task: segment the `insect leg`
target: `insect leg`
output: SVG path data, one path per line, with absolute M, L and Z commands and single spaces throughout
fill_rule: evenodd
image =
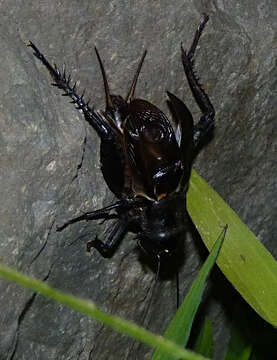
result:
M 212 128 L 214 121 L 215 111 L 213 106 L 210 101 L 208 96 L 202 88 L 197 77 L 194 72 L 193 67 L 194 59 L 193 59 L 197 45 L 202 33 L 205 26 L 209 18 L 208 15 L 204 14 L 204 17 L 197 29 L 194 37 L 193 42 L 188 52 L 184 50 L 183 46 L 181 44 L 182 57 L 182 61 L 185 73 L 191 90 L 197 103 L 203 114 L 198 123 L 194 126 L 194 130 L 193 137 L 194 146 L 197 146 L 201 140 L 208 132 Z
M 63 96 L 69 96 L 72 100 L 71 102 L 75 105 L 78 110 L 82 110 L 85 118 L 96 131 L 101 138 L 103 140 L 111 138 L 111 129 L 109 125 L 102 118 L 102 117 L 89 106 L 89 100 L 87 103 L 84 99 L 84 91 L 82 95 L 78 95 L 76 92 L 76 83 L 71 87 L 71 76 L 66 74 L 65 68 L 61 72 L 56 65 L 52 66 L 45 57 L 35 45 L 30 41 L 26 44 L 31 47 L 34 51 L 34 55 L 39 59 L 49 72 L 54 82 L 52 85 L 55 86 L 64 91 Z
M 126 219 L 121 219 L 121 220 L 117 222 L 108 237 L 106 241 L 104 242 L 98 239 L 97 235 L 94 240 L 89 241 L 87 244 L 87 250 L 88 252 L 92 249 L 90 248 L 94 248 L 105 258 L 110 258 L 113 254 L 117 248 L 120 242 L 126 234 L 128 226 L 128 223 Z
M 57 231 L 61 231 L 69 225 L 80 221 L 87 220 L 85 221 L 91 220 L 95 220 L 103 218 L 104 219 L 109 217 L 110 215 L 110 211 L 116 209 L 123 209 L 125 204 L 121 201 L 119 201 L 115 203 L 104 208 L 89 212 L 83 214 L 68 221 L 62 225 L 57 227 Z

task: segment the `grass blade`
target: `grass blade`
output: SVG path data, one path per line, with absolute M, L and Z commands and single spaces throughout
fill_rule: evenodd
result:
M 164 337 L 176 343 L 185 347 L 189 338 L 190 333 L 193 321 L 197 310 L 200 304 L 202 295 L 205 287 L 206 280 L 208 276 L 210 271 L 214 264 L 218 255 L 224 239 L 226 233 L 227 227 L 226 226 L 216 241 L 212 250 L 202 267 L 197 276 L 184 300 L 184 301 L 178 310 L 165 333 Z M 151 360 L 170 360 L 175 358 L 169 354 L 163 354 L 157 349 L 152 356 Z
M 187 198 L 188 204 L 188 211 L 202 238 L 209 251 L 212 248 L 214 232 L 223 225 L 228 224 L 228 231 L 218 259 L 217 263 L 223 273 L 244 298 L 261 317 L 276 327 L 277 323 L 277 262 L 254 235 L 215 191 L 198 175 L 192 170 L 190 185 Z
M 193 350 L 197 353 L 207 357 L 212 358 L 213 352 L 213 333 L 212 324 L 208 316 L 205 320 L 204 324 L 199 334 L 194 347 Z
M 224 360 L 249 360 L 251 355 L 252 350 L 252 346 L 247 342 L 246 341 L 243 335 L 237 330 L 233 327 L 232 329 L 230 342 L 229 342 L 226 354 L 224 358 Z
M 133 323 L 115 316 L 106 313 L 102 311 L 92 302 L 88 300 L 81 299 L 53 288 L 41 281 L 27 276 L 19 272 L 4 266 L 0 265 L 0 276 L 17 283 L 25 287 L 56 301 L 64 305 L 87 315 L 105 324 L 122 333 L 130 336 L 152 347 L 157 347 L 166 353 L 172 354 L 174 359 L 199 360 L 207 360 L 206 358 L 191 351 L 185 350 L 170 341 L 152 333 Z

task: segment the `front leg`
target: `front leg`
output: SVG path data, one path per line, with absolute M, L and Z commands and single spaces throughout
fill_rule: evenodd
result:
M 85 220 L 87 221 L 91 220 L 104 219 L 104 220 L 109 218 L 110 217 L 111 217 L 110 211 L 113 210 L 121 211 L 122 212 L 126 208 L 126 204 L 121 201 L 119 201 L 115 203 L 104 208 L 89 212 L 83 214 L 79 216 L 69 220 L 62 225 L 57 227 L 57 231 L 59 232 L 66 228 L 68 226 L 74 223 Z
M 215 111 L 213 106 L 210 101 L 208 96 L 202 88 L 195 73 L 193 69 L 194 59 L 193 59 L 197 45 L 206 24 L 209 19 L 208 15 L 204 14 L 204 18 L 199 25 L 196 31 L 193 42 L 188 52 L 185 51 L 181 44 L 182 56 L 182 61 L 185 73 L 191 90 L 197 103 L 203 114 L 198 123 L 194 126 L 193 135 L 193 139 L 195 148 L 212 127 L 214 123 Z
M 108 237 L 105 241 L 103 241 L 99 240 L 97 236 L 96 236 L 94 240 L 89 241 L 87 244 L 87 251 L 90 252 L 91 248 L 95 248 L 104 258 L 109 258 L 113 255 L 119 244 L 125 235 L 127 231 L 128 225 L 128 220 L 123 218 L 118 221 L 113 228 Z
M 68 221 L 62 225 L 57 227 L 57 231 L 61 231 L 71 224 L 81 221 L 86 220 L 85 221 L 102 219 L 107 220 L 113 218 L 114 216 L 119 217 L 119 219 L 113 228 L 105 242 L 100 241 L 97 236 L 92 240 L 87 243 L 87 250 L 89 253 L 92 247 L 96 248 L 101 255 L 106 258 L 111 257 L 118 246 L 120 242 L 126 233 L 129 224 L 127 218 L 124 217 L 123 213 L 129 208 L 129 204 L 122 200 L 103 208 L 91 212 L 87 212 L 83 214 Z M 117 214 L 113 214 L 109 213 L 113 210 L 117 210 Z

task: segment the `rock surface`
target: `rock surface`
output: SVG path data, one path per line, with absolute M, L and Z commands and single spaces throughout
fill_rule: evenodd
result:
M 154 275 L 139 260 L 132 234 L 127 237 L 111 260 L 105 260 L 94 251 L 91 256 L 86 254 L 86 242 L 97 233 L 106 228 L 106 224 L 79 223 L 58 234 L 55 226 L 80 213 L 109 204 L 113 197 L 104 183 L 99 166 L 99 140 L 72 105 L 53 87 L 47 73 L 23 43 L 31 39 L 51 61 L 61 65 L 65 62 L 74 79 L 80 81 L 79 89 L 87 88 L 87 96 L 97 108 L 103 108 L 104 98 L 101 75 L 94 50 L 96 44 L 104 60 L 111 88 L 115 93 L 126 94 L 137 63 L 144 48 L 149 49 L 136 92 L 137 96 L 149 100 L 167 112 L 165 91 L 169 90 L 184 100 L 197 119 L 200 114 L 186 84 L 180 60 L 180 42 L 188 47 L 203 11 L 211 16 L 197 52 L 196 69 L 217 111 L 214 137 L 198 156 L 194 166 L 200 173 L 232 207 L 272 253 L 277 256 L 275 238 L 277 231 L 276 172 L 277 121 L 276 90 L 277 69 L 276 64 L 276 26 L 277 10 L 275 1 L 190 1 L 186 0 L 170 2 L 145 0 L 141 2 L 113 1 L 68 1 L 20 2 L 3 0 L 1 4 L 0 38 L 1 56 L 0 69 L 1 191 L 0 261 L 72 294 L 92 300 L 108 311 L 140 322 L 146 303 L 144 300 Z M 1 329 L 0 359 L 125 359 L 133 342 L 79 314 L 0 278 Z M 214 281 L 207 298 L 208 311 L 212 316 L 215 330 L 216 358 L 221 359 L 228 337 L 228 329 L 233 309 L 226 298 L 231 297 L 245 312 L 250 310 L 240 302 L 239 297 L 220 276 L 214 276 Z M 148 319 L 150 330 L 162 332 L 174 312 L 175 302 L 174 281 L 168 280 L 160 283 Z M 188 234 L 185 249 L 184 264 L 180 274 L 182 294 L 186 292 L 202 261 L 203 246 Z M 149 358 L 150 349 L 142 346 L 134 349 L 137 359 Z M 267 324 L 261 323 L 265 336 L 259 333 L 258 340 L 262 347 L 270 337 Z M 219 286 L 227 287 L 226 292 L 218 293 Z

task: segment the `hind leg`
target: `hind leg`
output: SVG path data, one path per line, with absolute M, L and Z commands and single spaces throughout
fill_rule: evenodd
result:
M 194 60 L 194 56 L 197 45 L 206 24 L 209 19 L 208 15 L 204 14 L 204 17 L 197 29 L 191 46 L 188 52 L 184 50 L 183 46 L 181 44 L 182 56 L 182 61 L 184 69 L 190 88 L 197 103 L 203 114 L 200 119 L 200 120 L 194 127 L 193 134 L 193 138 L 194 146 L 196 147 L 209 131 L 213 127 L 215 115 L 215 111 L 213 106 L 208 96 L 202 88 L 196 75 L 193 68 Z

